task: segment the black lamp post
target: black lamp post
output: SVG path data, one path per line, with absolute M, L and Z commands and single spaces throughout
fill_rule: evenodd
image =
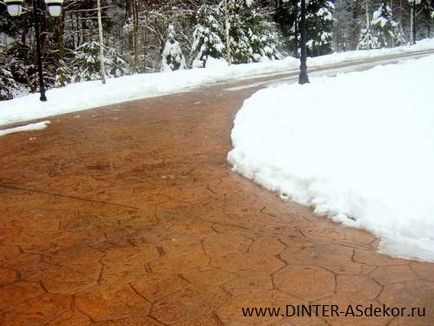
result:
M 38 17 L 39 12 L 38 0 L 33 0 L 33 16 L 35 32 L 37 54 L 38 74 L 39 80 L 40 96 L 40 100 L 44 102 L 48 100 L 47 99 L 45 93 L 45 87 L 44 83 L 43 74 L 42 60 L 40 39 L 39 16 Z M 22 11 L 22 7 L 24 0 L 4 0 L 9 14 L 14 17 L 21 15 Z M 45 0 L 46 5 L 50 16 L 54 17 L 58 17 L 61 15 L 62 9 L 63 0 Z
M 301 0 L 301 18 L 300 22 L 301 40 L 300 46 L 301 48 L 300 63 L 299 84 L 304 84 L 309 83 L 309 80 L 307 72 L 307 67 L 306 60 L 307 62 L 306 49 L 307 38 L 306 27 L 306 0 Z

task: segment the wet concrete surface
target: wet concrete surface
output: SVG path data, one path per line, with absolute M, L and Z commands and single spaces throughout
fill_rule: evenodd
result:
M 231 149 L 230 134 L 233 119 L 244 99 L 254 92 L 254 88 L 228 92 L 221 85 L 178 94 L 128 103 L 51 118 L 52 122 L 46 130 L 13 134 L 0 138 L 0 324 L 5 325 L 375 325 L 434 325 L 434 265 L 388 257 L 376 253 L 378 240 L 368 233 L 334 224 L 325 218 L 315 216 L 310 209 L 281 199 L 231 171 L 226 160 L 227 152 Z M 368 318 L 342 317 L 282 317 L 287 304 L 334 304 L 345 310 L 348 304 L 356 305 L 425 308 L 425 318 L 381 316 Z M 283 312 L 276 317 L 243 317 L 242 307 L 281 307 Z

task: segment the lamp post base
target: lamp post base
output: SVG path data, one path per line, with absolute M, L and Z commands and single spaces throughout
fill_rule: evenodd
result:
M 302 85 L 303 84 L 310 83 L 308 76 L 306 71 L 301 71 L 299 75 L 299 78 L 298 83 Z

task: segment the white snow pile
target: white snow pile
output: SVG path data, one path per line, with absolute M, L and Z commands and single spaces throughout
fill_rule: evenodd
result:
M 227 157 L 235 170 L 268 189 L 280 193 L 282 197 L 314 207 L 316 213 L 328 215 L 333 220 L 351 226 L 368 230 L 381 238 L 380 251 L 397 257 L 434 261 L 434 55 L 417 60 L 411 60 L 395 65 L 379 66 L 368 71 L 343 74 L 334 78 L 330 77 L 315 78 L 307 85 L 281 85 L 259 91 L 246 101 L 236 117 L 232 133 L 233 149 Z
M 292 57 L 288 57 L 283 60 L 257 63 L 233 65 L 229 66 L 223 62 L 216 61 L 207 68 L 155 73 L 141 74 L 108 79 L 105 86 L 99 81 L 90 81 L 71 84 L 61 88 L 52 89 L 47 92 L 48 102 L 39 102 L 39 94 L 33 94 L 6 101 L 0 102 L 0 125 L 45 118 L 50 116 L 79 111 L 106 105 L 163 95 L 187 90 L 194 87 L 200 87 L 206 84 L 266 74 L 298 71 L 299 60 Z M 313 58 L 308 60 L 309 67 L 315 67 L 345 62 L 359 62 L 360 60 L 402 53 L 409 53 L 434 49 L 434 39 L 426 39 L 413 46 L 405 46 L 387 49 L 363 51 L 354 51 L 339 53 Z
M 43 122 L 34 123 L 23 126 L 5 129 L 0 129 L 0 137 L 3 136 L 14 133 L 28 131 L 38 130 L 42 130 L 46 128 L 50 122 L 51 121 L 41 121 Z

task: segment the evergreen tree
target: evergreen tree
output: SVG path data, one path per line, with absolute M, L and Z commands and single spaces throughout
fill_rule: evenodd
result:
M 26 86 L 30 88 L 30 81 L 29 76 L 33 65 L 32 62 L 32 50 L 29 46 L 25 45 L 20 42 L 14 42 L 8 46 L 4 54 L 3 59 L 7 64 L 7 68 L 12 74 L 15 81 Z
M 4 63 L 1 67 L 3 70 L 0 79 L 2 79 L 1 88 L 5 88 L 2 92 L 2 99 L 10 99 L 19 93 L 25 93 L 29 91 L 37 91 L 37 80 L 33 77 L 35 77 L 36 70 L 32 62 L 33 60 L 32 51 L 30 47 L 22 44 L 21 42 L 14 42 L 6 47 L 4 51 L 0 53 L 0 62 Z
M 0 100 L 9 100 L 13 98 L 14 96 L 14 91 L 18 91 L 19 87 L 18 83 L 14 80 L 12 73 L 6 68 L 4 67 L 0 67 Z
M 255 1 L 231 1 L 230 12 L 230 37 L 231 55 L 233 63 L 243 63 L 277 59 L 282 58 L 278 50 L 279 37 L 274 26 L 258 9 Z
M 186 68 L 186 61 L 181 49 L 179 42 L 176 39 L 176 34 L 174 26 L 170 23 L 167 30 L 167 38 L 166 43 L 164 49 L 162 53 L 162 57 L 161 70 L 166 71 L 181 70 Z
M 387 0 L 384 0 L 380 6 L 373 14 L 372 23 L 372 27 L 375 32 L 378 39 L 381 47 L 391 47 L 405 43 L 405 41 L 400 24 L 393 19 L 392 9 L 389 5 Z
M 191 64 L 193 68 L 202 68 L 206 66 L 206 63 L 209 57 L 216 59 L 220 59 L 224 57 L 225 53 L 225 46 L 223 43 L 224 37 L 223 32 L 224 28 L 222 23 L 224 18 L 218 8 L 214 6 L 204 5 L 201 6 L 197 14 L 197 24 L 194 29 L 193 34 L 193 41 L 191 59 L 192 57 Z
M 68 67 L 63 60 L 59 60 L 55 75 L 55 87 L 63 87 L 70 83 L 72 80 L 72 72 L 70 67 Z
M 307 43 L 307 52 L 308 56 L 317 56 L 331 53 L 333 49 L 333 36 L 334 20 L 333 16 L 334 10 L 334 6 L 331 1 L 323 0 L 310 0 L 306 8 L 307 12 L 306 21 Z M 297 18 L 293 20 L 290 32 L 290 41 L 291 47 L 299 48 L 300 40 L 300 35 L 298 25 L 300 21 L 300 1 L 297 0 Z
M 328 54 L 332 52 L 333 46 L 333 31 L 334 17 L 333 19 L 334 6 L 332 2 L 325 0 L 310 0 L 307 8 L 308 12 L 307 19 L 307 29 L 308 41 L 307 43 L 309 55 L 316 56 Z
M 354 8 L 356 4 L 354 1 L 346 0 L 336 0 L 334 2 L 335 10 L 333 15 L 335 19 L 334 30 L 333 29 L 334 41 L 334 47 L 336 51 L 344 51 L 349 50 L 355 48 L 356 44 L 357 44 L 353 39 L 354 32 L 353 29 L 358 26 L 360 19 L 354 19 L 352 13 Z M 357 29 L 357 42 L 359 41 L 359 32 Z
M 362 29 L 357 49 L 376 49 L 380 47 L 380 45 L 377 38 L 372 32 L 372 30 L 368 27 L 364 29 Z
M 406 41 L 404 32 L 400 23 L 398 22 L 393 22 L 395 23 L 394 30 L 394 46 L 399 46 L 404 45 L 407 43 Z
M 251 7 L 247 5 L 245 1 L 233 1 L 233 0 L 228 2 L 230 3 L 229 10 L 230 32 L 230 37 L 231 59 L 233 63 L 244 63 L 252 61 L 253 51 L 252 47 L 251 47 L 249 34 L 253 34 L 251 28 L 255 23 L 254 19 L 252 19 L 252 14 Z M 254 39 L 257 37 L 252 35 Z
M 231 61 L 235 64 L 277 59 L 282 58 L 278 48 L 279 44 L 279 36 L 273 23 L 268 20 L 267 17 L 258 10 L 257 5 L 254 1 L 242 0 L 243 1 L 228 0 L 228 13 L 226 13 L 218 6 L 213 6 L 203 5 L 200 9 L 197 18 L 198 22 L 193 34 L 193 54 L 192 67 L 204 67 L 208 57 L 219 59 L 225 58 L 227 53 L 226 45 L 225 24 L 225 13 L 229 16 L 230 29 L 229 32 Z
M 357 50 L 362 49 L 376 49 L 380 47 L 380 45 L 377 38 L 372 31 L 369 10 L 369 4 L 370 4 L 367 0 L 365 3 L 365 12 L 366 24 L 366 28 L 362 29 L 360 35 L 359 41 L 357 46 Z

